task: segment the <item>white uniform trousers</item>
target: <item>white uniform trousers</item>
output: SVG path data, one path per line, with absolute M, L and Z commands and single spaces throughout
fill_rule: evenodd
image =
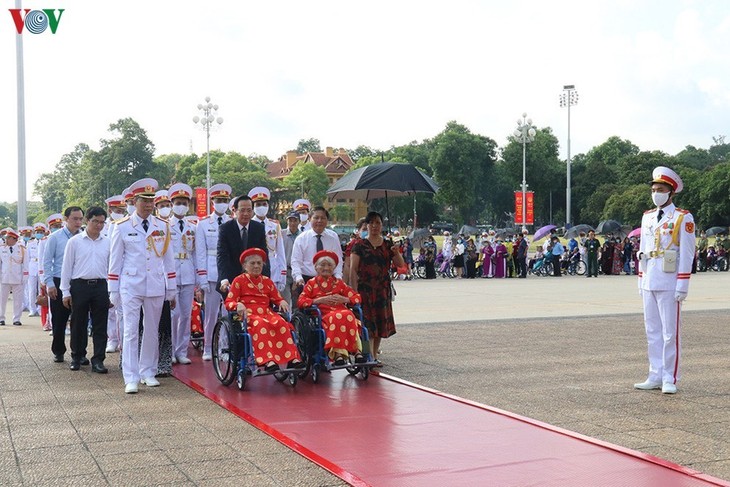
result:
M 172 337 L 172 353 L 174 358 L 187 358 L 191 327 L 191 315 L 195 285 L 191 284 L 189 285 L 178 285 L 177 288 L 178 293 L 176 307 L 171 312 L 172 327 L 171 331 Z
M 123 325 L 123 312 L 115 307 L 109 309 L 107 324 L 107 346 L 110 347 L 120 348 L 121 338 L 120 328 L 120 324 Z
M 135 296 L 122 292 L 121 297 L 124 317 L 123 334 L 122 363 L 124 383 L 138 382 L 142 379 L 154 378 L 157 373 L 157 369 L 159 357 L 159 323 L 165 296 L 148 297 Z M 140 351 L 139 347 L 139 328 L 140 308 L 144 314 L 143 325 L 144 329 Z
M 11 291 L 13 295 L 13 322 L 20 322 L 23 309 L 24 288 L 22 284 L 0 284 L 0 320 L 5 322 L 5 317 L 8 298 Z
M 680 377 L 679 365 L 680 359 L 680 342 L 681 304 L 675 300 L 675 291 L 649 291 L 642 291 L 644 307 L 644 317 L 648 346 L 649 370 L 648 381 L 656 383 L 665 383 L 676 384 Z
M 205 293 L 204 300 L 204 345 L 203 354 L 212 354 L 212 344 L 213 332 L 223 300 L 221 294 L 216 290 L 214 282 L 209 282 L 210 292 Z
M 38 280 L 38 274 L 29 276 L 26 285 L 25 289 L 26 295 L 26 299 L 28 304 L 28 308 L 29 314 L 35 315 L 39 315 L 39 307 L 36 303 L 36 300 L 39 293 Z

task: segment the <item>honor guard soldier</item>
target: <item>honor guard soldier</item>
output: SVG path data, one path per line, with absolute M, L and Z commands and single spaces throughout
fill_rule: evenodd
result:
M 206 217 L 201 219 L 198 223 L 195 236 L 195 249 L 198 279 L 198 286 L 204 293 L 205 316 L 204 321 L 204 337 L 203 360 L 212 360 L 212 334 L 222 302 L 222 296 L 216 289 L 218 280 L 217 259 L 218 229 L 221 225 L 231 219 L 227 213 L 232 190 L 228 184 L 215 184 L 209 190 L 210 200 L 214 210 Z
M 38 272 L 39 278 L 39 286 L 41 293 L 46 296 L 45 306 L 41 306 L 41 321 L 43 330 L 48 331 L 52 336 L 52 326 L 50 312 L 50 303 L 47 296 L 47 289 L 44 277 L 44 264 L 45 248 L 51 234 L 61 228 L 63 223 L 63 215 L 58 212 L 47 217 L 45 227 L 45 235 L 40 241 L 38 250 L 39 260 L 39 268 Z
M 109 311 L 107 322 L 107 338 L 106 353 L 114 353 L 118 351 L 121 341 L 121 331 L 123 323 L 123 317 L 121 308 L 112 307 Z M 123 195 L 115 195 L 105 200 L 109 217 L 106 222 L 104 228 L 101 233 L 105 238 L 110 238 L 116 223 L 125 217 L 127 213 L 125 201 Z
M 191 315 L 197 276 L 197 269 L 195 255 L 195 242 L 196 226 L 188 222 L 186 218 L 193 192 L 189 185 L 181 183 L 175 183 L 168 190 L 168 196 L 172 203 L 172 216 L 169 221 L 171 229 L 173 254 L 175 258 L 178 299 L 177 306 L 172 312 L 172 346 L 173 361 L 182 364 L 190 364 L 191 362 L 187 355 L 191 329 Z
M 43 231 L 39 239 L 35 233 L 35 227 L 26 227 L 30 232 L 30 237 L 26 244 L 26 248 L 28 256 L 28 278 L 25 287 L 25 303 L 27 303 L 27 308 L 29 312 L 28 316 L 31 317 L 39 316 L 39 308 L 37 302 L 37 298 L 39 290 L 38 285 L 38 264 L 39 260 L 38 247 L 41 239 L 46 235 Z
M 248 194 L 253 203 L 254 219 L 264 224 L 265 228 L 268 251 L 268 257 L 270 264 L 270 275 L 272 280 L 276 286 L 278 291 L 283 291 L 286 285 L 286 279 L 287 271 L 286 258 L 281 228 L 278 220 L 267 217 L 269 209 L 270 192 L 268 188 L 262 187 L 255 187 Z
M 126 188 L 122 193 L 124 201 L 124 204 L 126 208 L 126 213 L 129 215 L 133 214 L 136 210 L 135 200 L 135 196 L 131 189 L 132 188 Z
M 154 199 L 157 183 L 154 179 L 146 178 L 136 182 L 129 188 L 135 196 L 135 210 L 133 214 L 117 222 L 112 234 L 108 277 L 110 298 L 113 305 L 123 309 L 123 328 L 122 367 L 126 393 L 137 393 L 139 381 L 151 388 L 160 385 L 156 378 L 159 352 L 158 328 L 164 300 L 168 300 L 174 309 L 176 296 L 176 277 L 173 253 L 170 248 L 171 238 L 169 223 L 153 215 Z M 140 351 L 139 340 L 140 311 L 143 311 L 143 332 Z
M 28 257 L 26 249 L 18 243 L 19 236 L 18 232 L 8 227 L 5 231 L 5 244 L 0 247 L 0 326 L 5 326 L 5 315 L 8 298 L 10 293 L 13 292 L 13 325 L 19 326 L 22 324 L 20 320 L 23 308 L 23 302 L 24 290 L 28 275 Z
M 311 223 L 309 220 L 309 214 L 311 207 L 311 203 L 306 199 L 302 198 L 294 201 L 293 206 L 293 211 L 296 211 L 299 215 L 300 220 L 299 231 L 302 232 L 311 229 Z
M 164 220 L 168 220 L 172 212 L 172 204 L 168 195 L 167 190 L 158 190 L 155 194 L 154 200 L 153 200 L 157 216 Z
M 635 388 L 644 390 L 659 389 L 666 394 L 674 394 L 677 390 L 676 385 L 680 377 L 680 342 L 681 305 L 687 295 L 695 249 L 695 225 L 692 214 L 675 206 L 672 200 L 674 195 L 682 191 L 683 183 L 677 173 L 667 167 L 656 167 L 651 183 L 651 195 L 655 208 L 644 213 L 642 220 L 639 259 L 639 289 L 643 299 L 645 328 L 648 342 L 649 373 L 645 382 L 634 384 Z

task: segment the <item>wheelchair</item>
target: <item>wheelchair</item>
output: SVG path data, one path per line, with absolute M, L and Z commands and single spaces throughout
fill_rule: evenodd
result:
M 244 390 L 247 380 L 247 376 L 255 377 L 269 375 L 273 375 L 278 382 L 288 381 L 291 386 L 296 386 L 298 379 L 306 375 L 306 369 L 296 368 L 278 369 L 274 371 L 266 371 L 263 366 L 256 365 L 252 338 L 248 331 L 246 324 L 237 313 L 229 311 L 228 315 L 221 316 L 215 325 L 212 338 L 212 361 L 217 378 L 223 385 L 228 386 L 235 380 L 239 390 Z M 296 332 L 292 331 L 293 341 L 300 350 L 300 356 L 302 354 Z
M 360 375 L 363 380 L 367 380 L 373 367 L 377 367 L 377 363 L 370 354 L 369 335 L 367 329 L 363 324 L 360 328 L 360 338 L 362 346 L 362 354 L 365 358 L 365 362 L 355 362 L 354 354 L 349 354 L 348 359 L 344 365 L 336 365 L 329 357 L 324 348 L 326 340 L 326 333 L 322 326 L 322 314 L 317 305 L 295 311 L 292 317 L 292 323 L 300 340 L 300 353 L 305 364 L 301 377 L 305 377 L 311 372 L 312 383 L 318 383 L 322 372 L 329 372 L 333 370 L 344 369 L 352 376 Z M 361 305 L 356 305 L 351 308 L 362 325 L 364 322 Z

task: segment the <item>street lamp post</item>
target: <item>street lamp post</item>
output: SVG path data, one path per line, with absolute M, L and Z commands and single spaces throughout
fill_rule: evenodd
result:
M 567 107 L 568 117 L 567 148 L 567 174 L 566 197 L 566 229 L 571 223 L 571 151 L 570 128 L 570 107 L 576 105 L 578 101 L 578 95 L 574 85 L 564 85 L 563 92 L 560 96 L 560 107 Z
M 526 144 L 535 140 L 536 130 L 532 124 L 532 120 L 527 118 L 527 114 L 523 112 L 522 119 L 518 119 L 517 123 L 518 125 L 514 132 L 515 140 L 522 143 L 523 147 L 522 170 L 523 168 L 522 189 L 522 219 L 523 225 L 522 230 L 526 231 L 526 192 L 527 188 L 526 177 Z
M 211 127 L 214 121 L 219 125 L 223 123 L 223 119 L 220 117 L 216 117 L 219 106 L 210 102 L 210 97 L 205 97 L 205 104 L 198 104 L 197 106 L 198 110 L 202 113 L 202 117 L 196 116 L 193 117 L 193 123 L 200 123 L 203 127 L 206 133 L 206 205 L 210 205 L 210 189 L 211 185 L 210 176 L 210 146 L 209 148 L 210 132 Z

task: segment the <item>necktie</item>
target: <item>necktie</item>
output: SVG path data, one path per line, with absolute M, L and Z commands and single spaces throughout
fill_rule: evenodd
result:
M 142 221 L 142 225 L 144 229 L 145 233 L 146 231 L 147 233 L 149 224 L 147 220 L 146 219 Z
M 184 222 L 183 220 L 179 220 L 179 224 L 180 232 L 183 232 L 184 226 Z
M 322 235 L 317 234 L 319 235 L 316 235 L 317 240 L 316 245 L 316 251 L 318 252 L 324 250 L 322 240 L 321 241 Z
M 241 230 L 241 239 L 243 244 L 243 248 L 246 249 L 247 247 L 247 229 L 244 225 Z
M 657 221 L 660 221 L 662 218 L 664 213 L 662 209 L 659 209 L 658 214 Z
M 218 224 L 219 227 L 222 223 L 222 218 L 220 215 L 217 220 Z
M 13 252 L 13 247 L 9 247 L 9 250 L 12 255 Z
M 300 228 L 302 232 L 305 231 L 305 227 L 303 226 L 300 227 Z

